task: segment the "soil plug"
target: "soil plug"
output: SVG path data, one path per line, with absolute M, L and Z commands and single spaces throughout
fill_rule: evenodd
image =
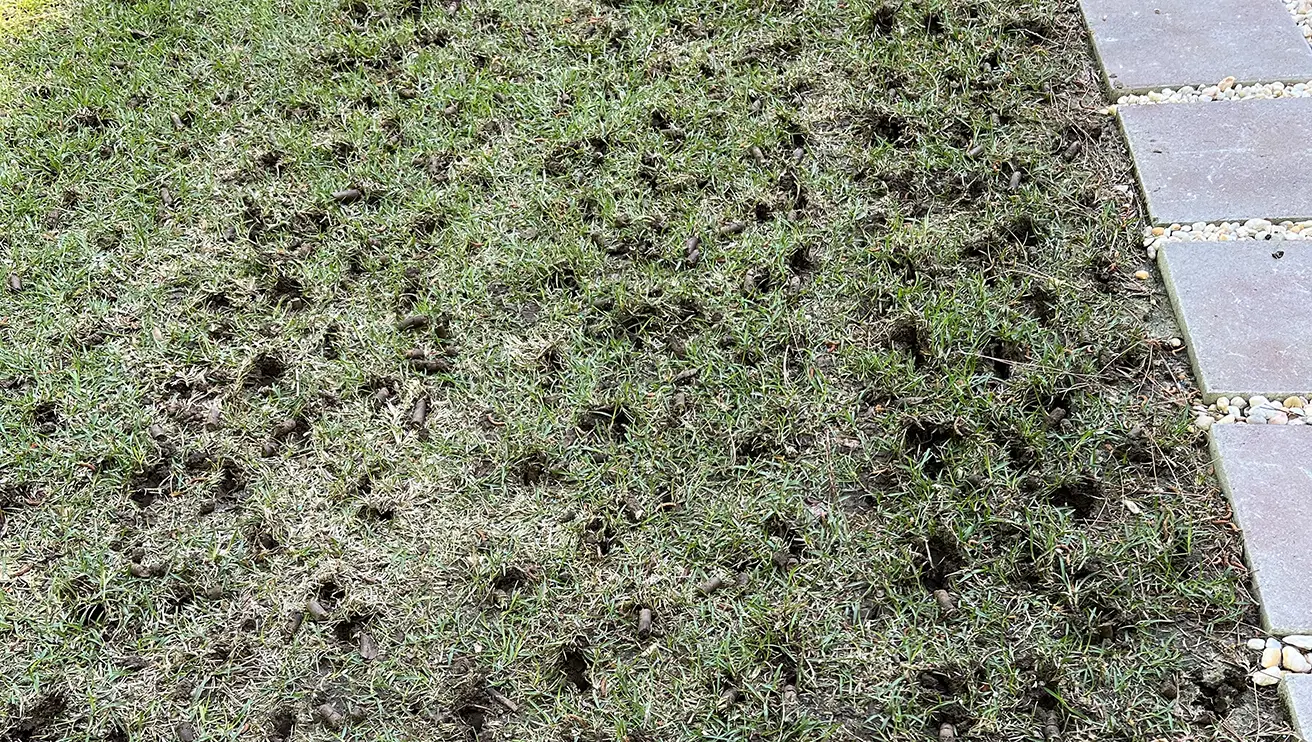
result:
M 1051 710 L 1046 713 L 1045 725 L 1043 729 L 1043 735 L 1045 742 L 1055 742 L 1060 739 L 1060 730 L 1058 724 L 1058 717 L 1056 712 Z
M 687 265 L 692 266 L 698 263 L 700 256 L 700 246 L 701 242 L 700 238 L 696 236 L 692 236 L 687 239 L 684 244 L 685 261 Z
M 956 609 L 956 603 L 952 596 L 944 589 L 939 589 L 934 591 L 933 595 L 943 613 L 953 613 Z
M 745 223 L 741 222 L 729 222 L 720 227 L 719 233 L 724 236 L 730 236 L 742 233 L 746 227 Z
M 312 598 L 307 602 L 306 611 L 314 621 L 324 621 L 329 617 L 329 613 L 317 600 Z
M 938 736 L 940 742 L 948 742 L 957 738 L 957 734 L 955 726 L 952 724 L 946 722 L 940 725 Z
M 296 431 L 298 425 L 297 420 L 293 418 L 289 418 L 278 423 L 274 426 L 271 436 L 276 439 L 284 438 Z
M 652 612 L 650 608 L 645 607 L 640 610 L 638 619 L 637 630 L 639 638 L 645 638 L 650 634 L 652 626 Z
M 764 153 L 759 146 L 754 145 L 750 147 L 749 152 L 758 165 L 765 166 L 766 160 Z
M 341 204 L 347 204 L 354 203 L 362 199 L 364 194 L 362 190 L 358 188 L 349 188 L 334 192 L 332 195 L 333 200 Z
M 300 629 L 304 620 L 304 612 L 295 612 L 289 619 L 286 626 L 288 639 L 293 638 Z
M 420 331 L 428 328 L 430 324 L 430 319 L 422 315 L 411 315 L 400 321 L 397 326 L 399 330 L 403 332 L 410 331 Z
M 416 402 L 412 414 L 411 421 L 414 426 L 418 427 L 422 427 L 425 423 L 428 412 L 428 401 L 426 397 L 421 397 Z
M 1022 176 L 1020 170 L 1016 170 L 1012 172 L 1008 186 L 1009 191 L 1016 191 L 1020 185 Z
M 22 291 L 23 287 L 23 283 L 21 277 L 16 273 L 10 273 L 8 277 L 8 286 L 11 291 L 16 293 Z
M 330 703 L 324 703 L 315 708 L 315 713 L 324 725 L 333 730 L 339 730 L 345 722 L 345 716 Z
M 184 129 L 185 125 L 181 117 L 176 113 L 171 113 L 170 118 L 174 129 L 180 131 Z
M 450 373 L 453 368 L 450 362 L 444 359 L 420 359 L 411 361 L 411 365 L 417 370 L 425 374 L 444 373 Z
M 376 643 L 370 634 L 362 630 L 358 635 L 359 653 L 363 659 L 371 661 L 377 659 L 380 655 Z
M 205 428 L 212 431 L 218 429 L 221 425 L 221 420 L 222 410 L 221 403 L 215 401 L 211 406 L 207 414 L 205 424 Z
M 734 705 L 739 700 L 739 691 L 734 688 L 730 688 L 722 693 L 717 704 L 717 709 L 722 712 Z
M 713 576 L 700 584 L 698 590 L 704 595 L 709 595 L 723 587 L 724 583 L 721 577 L 717 576 Z

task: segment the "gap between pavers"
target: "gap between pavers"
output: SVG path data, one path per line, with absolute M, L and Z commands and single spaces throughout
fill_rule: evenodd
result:
M 1252 577 L 1253 592 L 1259 604 L 1266 630 L 1273 635 L 1312 634 L 1312 525 L 1312 426 L 1226 425 L 1213 427 L 1209 436 L 1217 477 L 1231 504 L 1234 520 L 1242 533 Z
M 1120 0 L 1080 0 L 1081 9 L 1113 100 L 1119 95 L 1192 85 L 1207 86 L 1231 76 L 1239 83 L 1279 82 L 1302 82 L 1312 78 L 1312 52 L 1300 28 L 1281 0 Z
M 1208 404 L 1221 396 L 1260 394 L 1273 399 L 1312 395 L 1312 342 L 1306 338 L 1306 329 L 1312 326 L 1312 242 L 1250 240 L 1246 241 L 1166 243 L 1158 247 L 1157 260 L 1204 399 Z
M 1118 107 L 1118 117 L 1127 140 L 1151 221 L 1156 225 L 1243 221 L 1256 217 L 1278 221 L 1312 219 L 1312 98 L 1287 98 L 1208 103 Z

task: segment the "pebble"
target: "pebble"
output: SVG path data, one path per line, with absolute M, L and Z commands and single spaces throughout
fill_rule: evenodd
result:
M 1305 37 L 1312 43 L 1312 0 L 1286 0 L 1285 5 L 1292 15 L 1300 27 Z
M 1285 646 L 1282 652 L 1282 666 L 1289 671 L 1299 673 L 1304 673 L 1312 671 L 1312 665 L 1302 653 L 1296 648 L 1292 646 Z
M 1140 270 L 1135 272 L 1134 277 L 1140 280 L 1147 280 L 1152 276 L 1149 272 L 1144 270 Z
M 1272 686 L 1278 684 L 1285 673 L 1277 668 L 1265 668 L 1251 674 L 1250 678 L 1255 685 L 1262 686 Z
M 1282 648 L 1277 641 L 1277 646 L 1273 647 L 1268 644 L 1263 651 L 1259 663 L 1262 668 L 1274 668 L 1280 666 L 1282 659 Z
M 1312 406 L 1306 397 L 1293 395 L 1278 401 L 1269 399 L 1262 395 L 1256 395 L 1247 399 L 1238 396 L 1230 398 L 1221 397 L 1209 406 L 1194 406 L 1195 426 L 1206 430 L 1215 425 L 1224 425 L 1237 423 L 1287 425 L 1306 425 L 1308 416 L 1312 411 Z M 1205 417 L 1212 418 L 1213 423 L 1206 423 Z
M 1312 636 L 1306 635 L 1292 635 L 1284 638 L 1284 643 L 1296 647 L 1305 651 L 1312 651 Z
M 1172 242 L 1208 240 L 1212 241 L 1265 240 L 1271 241 L 1312 239 L 1312 220 L 1296 222 L 1286 221 L 1275 223 L 1265 219 L 1253 219 L 1243 223 L 1229 222 L 1214 224 L 1172 225 L 1168 228 L 1145 228 L 1143 244 L 1148 253 L 1155 254 L 1158 246 Z M 1307 90 L 1312 96 L 1312 85 Z
M 1280 82 L 1251 84 L 1249 85 L 1237 84 L 1235 78 L 1228 77 L 1216 84 L 1199 88 L 1188 85 L 1177 90 L 1166 88 L 1159 91 L 1150 91 L 1144 94 L 1120 96 L 1116 105 L 1148 105 L 1242 100 L 1255 98 L 1262 99 L 1307 97 L 1312 96 L 1312 81 L 1298 83 L 1294 85 L 1286 85 Z
M 1261 638 L 1250 638 L 1246 644 L 1249 649 L 1255 651 L 1261 651 L 1265 649 L 1266 645 L 1266 641 Z

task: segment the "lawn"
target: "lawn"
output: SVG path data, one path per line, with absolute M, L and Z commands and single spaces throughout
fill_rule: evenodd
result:
M 1274 691 L 1248 687 L 1240 642 L 1257 622 L 1236 535 L 1187 407 L 1196 398 L 1161 290 L 1133 274 L 1147 267 L 1128 158 L 1102 101 L 1076 7 L 1070 0 L 616 2 L 476 0 L 82 0 L 0 46 L 0 647 L 0 734 L 16 740 L 240 739 L 521 740 L 1049 740 L 1281 739 L 1286 728 Z

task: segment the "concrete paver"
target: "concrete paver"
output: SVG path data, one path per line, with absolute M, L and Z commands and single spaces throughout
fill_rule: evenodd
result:
M 1211 85 L 1233 75 L 1239 83 L 1276 82 L 1304 82 L 1312 78 L 1312 51 L 1291 15 L 1278 2 L 1246 0 L 1155 0 L 1149 3 L 1138 0 L 1080 0 L 1086 20 L 1113 96 L 1171 87 Z
M 1261 394 L 1273 399 L 1312 394 L 1312 344 L 1303 335 L 1312 324 L 1312 241 L 1249 241 L 1169 243 L 1159 247 L 1158 260 L 1181 327 L 1201 391 L 1209 402 L 1220 396 Z
M 1211 435 L 1213 456 L 1220 482 L 1229 497 L 1236 523 L 1242 531 L 1253 583 L 1268 631 L 1277 636 L 1312 633 L 1312 550 L 1308 547 L 1312 524 L 1312 426 L 1226 425 L 1213 427 Z
M 1279 99 L 1187 104 L 1123 106 L 1118 110 L 1153 222 L 1162 225 L 1245 220 L 1255 218 L 1298 220 L 1312 218 L 1312 98 Z

